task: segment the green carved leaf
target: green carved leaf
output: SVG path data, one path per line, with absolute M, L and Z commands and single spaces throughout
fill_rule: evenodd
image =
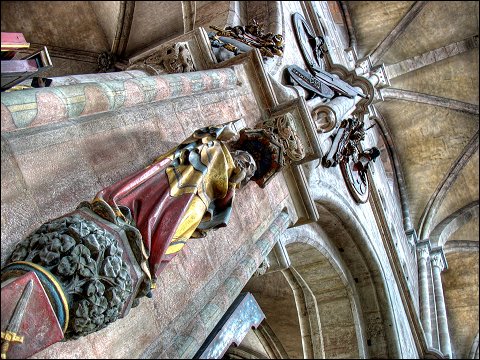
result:
M 120 258 L 111 256 L 107 256 L 103 262 L 102 267 L 102 274 L 106 276 L 116 278 L 121 269 L 121 262 Z
M 61 259 L 59 264 L 57 267 L 57 272 L 62 275 L 67 276 L 73 275 L 75 272 L 78 266 L 75 260 L 72 256 L 67 256 Z
M 97 280 L 92 280 L 94 281 L 89 282 L 87 286 L 87 290 L 86 292 L 88 297 L 92 296 L 93 295 L 103 295 L 105 291 L 105 287 L 101 281 Z

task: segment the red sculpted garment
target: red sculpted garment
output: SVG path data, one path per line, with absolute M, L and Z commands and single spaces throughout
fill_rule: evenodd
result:
M 148 262 L 151 275 L 155 279 L 168 262 L 176 255 L 190 237 L 204 236 L 204 230 L 225 226 L 230 217 L 235 185 L 228 182 L 235 166 L 229 151 L 219 139 L 224 128 L 209 127 L 198 130 L 180 145 L 157 159 L 146 168 L 100 191 L 93 202 L 104 200 L 115 212 L 117 216 L 125 218 L 125 211 L 121 211 L 122 206 L 128 208 L 136 226 L 142 235 L 144 245 L 149 252 Z

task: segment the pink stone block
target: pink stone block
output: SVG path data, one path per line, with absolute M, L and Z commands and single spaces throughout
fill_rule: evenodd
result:
M 182 95 L 189 95 L 193 93 L 191 80 L 189 77 L 185 76 L 181 76 L 182 91 Z
M 16 127 L 12 117 L 12 115 L 9 109 L 2 103 L 1 106 L 1 131 L 8 131 L 16 129 Z
M 91 85 L 87 85 L 84 89 L 85 96 L 86 100 L 85 108 L 82 112 L 82 115 L 92 114 L 101 112 L 108 111 L 110 107 L 110 102 L 108 97 L 99 87 Z
M 214 269 L 210 262 L 205 248 L 196 244 L 190 242 L 198 242 L 206 239 L 191 239 L 182 250 L 179 260 L 179 267 L 183 270 L 185 278 L 190 285 L 191 290 L 194 291 L 201 288 L 207 281 Z
M 213 83 L 211 77 L 204 73 L 202 73 L 202 80 L 204 88 L 207 91 L 212 89 L 213 87 Z
M 16 158 L 24 178 L 26 185 L 37 205 L 40 212 L 45 216 L 44 220 L 57 217 L 74 209 L 80 201 L 90 200 L 99 188 L 97 179 L 77 144 L 70 142 L 64 142 L 23 154 L 16 154 Z
M 134 106 L 134 105 L 142 103 L 144 100 L 144 95 L 143 90 L 140 85 L 135 82 L 136 81 L 129 80 L 124 83 L 125 93 L 125 100 L 124 105 L 127 107 Z
M 170 95 L 169 85 L 168 81 L 164 78 L 160 76 L 155 76 L 155 80 L 157 84 L 157 94 L 155 100 L 162 100 L 168 98 Z
M 37 114 L 29 126 L 35 126 L 39 125 L 46 124 L 53 121 L 57 122 L 62 120 L 67 119 L 67 109 L 64 101 L 55 94 L 51 92 L 44 91 L 36 93 L 37 109 Z
M 131 310 L 127 317 L 118 320 L 111 324 L 106 328 L 98 332 L 89 335 L 93 344 L 93 352 L 96 358 L 106 359 L 109 358 L 139 358 L 145 348 L 149 346 L 157 337 L 160 330 L 157 323 L 157 318 L 151 315 L 154 313 L 154 306 L 152 300 L 144 297 L 139 305 Z

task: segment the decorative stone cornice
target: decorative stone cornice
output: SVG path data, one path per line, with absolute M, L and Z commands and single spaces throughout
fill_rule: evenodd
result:
M 432 267 L 437 267 L 442 271 L 448 269 L 448 266 L 446 258 L 442 247 L 436 247 L 430 251 L 430 256 Z

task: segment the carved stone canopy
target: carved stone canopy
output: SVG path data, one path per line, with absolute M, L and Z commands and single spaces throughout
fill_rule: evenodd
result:
M 240 131 L 240 139 L 234 144 L 232 144 L 232 148 L 236 150 L 242 150 L 246 151 L 252 155 L 257 165 L 257 169 L 251 180 L 256 182 L 263 189 L 277 172 L 281 170 L 285 164 L 284 153 L 284 148 L 281 142 L 265 129 L 245 129 Z

